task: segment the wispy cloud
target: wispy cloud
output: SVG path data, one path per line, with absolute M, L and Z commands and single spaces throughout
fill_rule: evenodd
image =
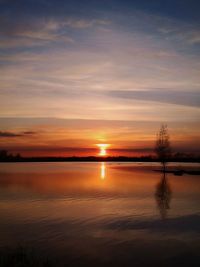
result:
M 4 131 L 0 131 L 0 138 L 4 138 L 4 137 L 8 138 L 19 137 L 31 136 L 36 134 L 37 133 L 32 131 L 18 132 L 20 133 L 12 132 Z
M 53 17 L 41 18 L 40 17 L 32 18 L 23 17 L 18 19 L 17 21 L 14 19 L 10 19 L 6 16 L 0 16 L 0 25 L 1 41 L 0 48 L 16 47 L 21 46 L 25 47 L 34 46 L 43 46 L 53 42 L 62 43 L 74 43 L 74 38 L 69 34 L 67 30 L 71 28 L 79 30 L 83 30 L 89 28 L 100 26 L 105 26 L 109 24 L 109 21 L 101 19 L 92 19 L 66 18 L 58 18 Z
M 21 134 L 9 132 L 4 132 L 0 131 L 0 137 L 12 137 L 10 138 L 15 137 L 19 137 L 23 135 Z
M 171 90 L 164 88 L 159 88 L 161 89 L 151 90 L 136 90 L 138 91 L 130 90 L 131 91 L 122 90 L 106 92 L 109 96 L 125 99 L 129 99 L 145 101 L 151 101 L 155 102 L 164 103 L 187 106 L 198 107 L 200 106 L 200 92 L 196 91 L 188 92 L 190 91 L 181 91 Z
M 97 19 L 67 19 L 62 22 L 62 26 L 68 26 L 74 28 L 82 29 L 89 28 L 95 26 L 105 26 L 110 24 L 110 22 L 109 20 Z

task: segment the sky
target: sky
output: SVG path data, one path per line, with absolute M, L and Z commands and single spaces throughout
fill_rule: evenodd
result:
M 200 135 L 200 15 L 200 2 L 195 0 L 122 0 L 17 0 L 0 0 L 0 149 L 7 149 L 14 154 L 18 152 L 25 156 L 50 156 L 97 155 L 99 151 L 97 144 L 102 143 L 109 144 L 108 155 L 144 155 L 153 153 L 156 135 L 162 123 L 168 124 L 172 147 L 175 152 L 200 153 L 199 139 Z

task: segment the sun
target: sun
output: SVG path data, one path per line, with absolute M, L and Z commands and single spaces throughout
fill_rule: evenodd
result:
M 109 145 L 110 144 L 97 144 L 97 146 L 98 146 L 100 150 L 98 155 L 101 156 L 106 156 L 107 155 L 107 151 L 106 150 Z

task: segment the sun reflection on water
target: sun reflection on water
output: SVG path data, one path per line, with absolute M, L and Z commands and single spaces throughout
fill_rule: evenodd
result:
M 106 167 L 104 162 L 102 162 L 101 165 L 101 179 L 104 180 L 106 176 Z

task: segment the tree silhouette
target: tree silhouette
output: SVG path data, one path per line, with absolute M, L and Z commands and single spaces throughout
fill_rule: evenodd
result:
M 170 139 L 168 131 L 167 125 L 161 125 L 160 131 L 158 132 L 157 137 L 155 148 L 155 151 L 159 160 L 163 166 L 163 170 L 165 173 L 166 169 L 166 165 L 169 160 L 171 156 L 171 152 Z

